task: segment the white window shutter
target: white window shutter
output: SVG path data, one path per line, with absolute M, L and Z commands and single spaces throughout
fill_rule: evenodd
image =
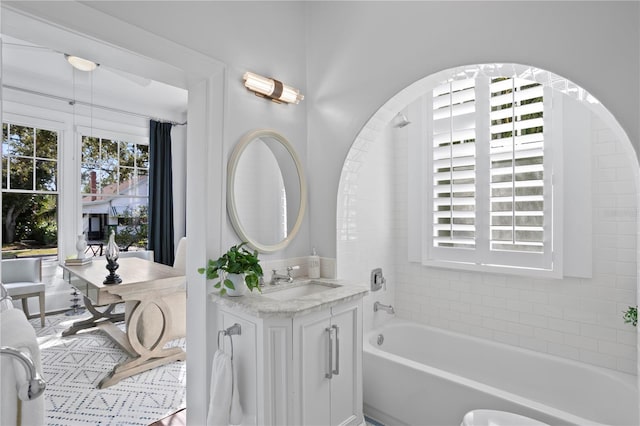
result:
M 431 159 L 430 180 L 432 193 L 427 195 L 431 200 L 431 214 L 432 248 L 439 258 L 453 258 L 460 259 L 460 255 L 446 249 L 474 249 L 476 245 L 476 127 L 475 79 L 453 81 L 439 86 L 433 90 L 432 119 L 432 143 L 430 149 Z
M 427 196 L 430 201 L 431 260 L 457 261 L 486 265 L 526 268 L 551 269 L 553 223 L 551 166 L 546 137 L 550 130 L 549 118 L 544 115 L 550 100 L 541 84 L 523 79 L 502 77 L 493 79 L 483 78 L 454 81 L 439 86 L 433 90 L 432 119 L 429 179 L 432 193 Z
M 431 200 L 430 229 L 432 234 L 430 251 L 435 257 L 448 260 L 472 261 L 476 244 L 476 124 L 475 79 L 453 81 L 436 87 L 433 91 L 430 155 L 432 167 L 429 171 L 431 193 L 426 196 Z
M 541 84 L 517 78 L 497 78 L 492 80 L 490 87 L 490 205 L 490 258 L 487 262 L 523 267 L 548 268 L 551 249 L 550 233 L 552 216 L 550 207 L 551 197 L 546 196 L 551 189 L 551 173 L 549 168 L 545 168 L 545 124 L 544 92 Z
M 491 250 L 500 250 L 543 253 L 544 201 L 544 174 L 543 99 L 542 88 L 540 84 L 513 78 L 507 79 L 495 79 L 491 85 L 490 141 L 491 234 L 490 238 Z

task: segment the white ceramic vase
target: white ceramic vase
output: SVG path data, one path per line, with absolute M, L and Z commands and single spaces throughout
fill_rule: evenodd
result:
M 76 245 L 75 245 L 77 252 L 77 259 L 84 259 L 85 257 L 85 251 L 87 247 L 87 243 L 85 239 L 84 238 L 84 234 L 79 234 L 77 237 Z
M 112 229 L 109 237 L 108 242 L 105 249 L 105 257 L 107 261 L 115 262 L 119 257 L 119 248 L 115 240 L 115 233 Z
M 245 281 L 245 274 L 232 274 L 230 273 L 226 275 L 227 279 L 231 280 L 235 289 L 233 290 L 225 286 L 226 292 L 228 296 L 242 296 L 246 292 L 247 288 Z

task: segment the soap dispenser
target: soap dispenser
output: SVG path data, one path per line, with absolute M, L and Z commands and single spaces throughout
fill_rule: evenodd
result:
M 309 278 L 320 278 L 320 259 L 316 252 L 315 248 L 314 248 L 311 255 L 308 259 L 308 274 Z

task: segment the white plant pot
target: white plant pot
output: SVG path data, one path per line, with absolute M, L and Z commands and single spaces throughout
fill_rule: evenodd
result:
M 234 286 L 235 290 L 230 289 L 225 286 L 226 292 L 228 296 L 242 296 L 246 292 L 247 288 L 245 281 L 245 274 L 227 274 L 226 278 L 232 281 Z

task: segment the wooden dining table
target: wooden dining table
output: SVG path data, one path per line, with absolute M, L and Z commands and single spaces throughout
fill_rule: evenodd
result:
M 83 294 L 84 304 L 92 316 L 87 319 L 77 321 L 61 334 L 65 337 L 84 329 L 96 327 L 108 334 L 131 358 L 118 364 L 99 382 L 97 388 L 105 388 L 115 384 L 125 378 L 168 363 L 186 359 L 186 354 L 181 347 L 164 348 L 166 344 L 174 334 L 173 329 L 179 320 L 184 322 L 184 318 L 174 320 L 169 304 L 176 294 L 185 291 L 186 278 L 183 271 L 166 265 L 135 257 L 117 259 L 119 266 L 116 272 L 123 281 L 118 284 L 103 284 L 109 272 L 106 268 L 107 261 L 103 258 L 95 258 L 87 265 L 62 265 L 70 284 Z M 147 312 L 156 314 L 159 310 L 163 327 L 156 327 L 160 332 L 150 345 L 147 340 L 143 345 L 141 326 L 143 315 Z M 117 305 L 127 301 L 132 308 L 126 317 L 125 332 L 115 324 L 125 320 L 125 312 L 114 312 Z

